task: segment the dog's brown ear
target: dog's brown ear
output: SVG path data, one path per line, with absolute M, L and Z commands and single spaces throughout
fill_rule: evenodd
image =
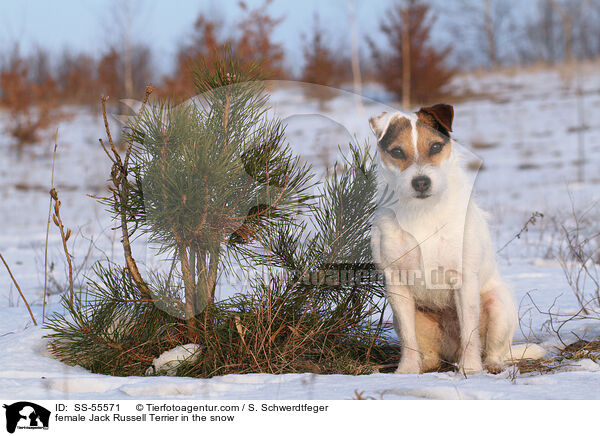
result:
M 417 113 L 419 120 L 438 130 L 448 136 L 448 132 L 452 132 L 452 125 L 454 113 L 453 106 L 446 104 L 438 104 L 428 107 L 422 107 Z
M 379 141 L 386 127 L 388 122 L 387 117 L 387 112 L 384 112 L 376 116 L 369 119 L 369 123 L 372 130 Z

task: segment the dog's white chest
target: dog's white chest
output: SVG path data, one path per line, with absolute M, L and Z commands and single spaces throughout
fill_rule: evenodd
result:
M 461 283 L 462 251 L 462 227 L 458 227 L 452 223 L 418 221 L 410 222 L 398 220 L 391 216 L 383 216 L 377 222 L 378 234 L 373 237 L 379 238 L 379 247 L 376 240 L 373 249 L 378 249 L 380 254 L 380 264 L 386 272 L 388 281 L 398 281 L 409 286 L 417 302 L 423 306 L 438 307 L 445 307 L 452 303 L 453 290 L 460 288 Z
M 417 247 L 416 250 L 420 252 L 422 265 L 425 270 L 439 269 L 460 271 L 462 264 L 463 231 L 457 228 L 450 222 L 440 223 L 430 226 L 420 224 L 414 225 L 405 225 L 404 230 L 414 238 L 414 242 Z
M 432 226 L 416 226 L 406 230 L 414 237 L 421 260 L 422 286 L 413 286 L 413 293 L 417 301 L 424 305 L 429 306 L 443 307 L 451 304 L 453 290 L 460 288 L 461 284 L 463 236 L 461 229 L 453 228 L 453 223 L 440 223 Z

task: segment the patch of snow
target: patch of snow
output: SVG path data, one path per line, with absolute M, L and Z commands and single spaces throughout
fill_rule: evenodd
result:
M 600 339 L 600 319 L 575 319 L 561 329 L 559 339 L 547 313 L 576 313 L 579 308 L 556 254 L 562 240 L 560 225 L 569 222 L 570 209 L 586 210 L 591 223 L 599 223 L 600 179 L 597 174 L 600 163 L 600 123 L 600 75 L 595 71 L 583 72 L 583 106 L 589 126 L 585 132 L 585 182 L 576 182 L 581 167 L 576 161 L 578 96 L 575 81 L 553 70 L 533 73 L 462 76 L 451 86 L 483 95 L 455 104 L 454 138 L 483 160 L 483 169 L 477 173 L 475 189 L 480 205 L 490 213 L 490 226 L 498 248 L 511 241 L 497 256 L 502 275 L 513 286 L 521 320 L 514 341 L 539 344 L 549 354 L 578 339 Z M 4 399 L 130 399 L 134 398 L 237 399 L 347 399 L 355 397 L 356 390 L 366 397 L 389 399 L 600 399 L 600 391 L 589 386 L 600 386 L 600 365 L 586 358 L 554 373 L 540 375 L 520 374 L 511 366 L 498 375 L 478 374 L 466 378 L 456 373 L 433 373 L 418 375 L 375 374 L 359 376 L 300 374 L 271 375 L 267 374 L 230 375 L 203 380 L 183 377 L 115 377 L 93 374 L 81 367 L 64 365 L 47 353 L 46 330 L 34 326 L 8 275 L 0 270 L 0 383 Z M 104 136 L 101 116 L 73 106 L 74 117 L 60 123 L 55 182 L 62 204 L 61 214 L 66 226 L 74 230 L 68 244 L 77 270 L 90 251 L 88 263 L 107 257 L 119 261 L 123 252 L 106 208 L 85 194 L 104 195 L 111 167 L 96 139 Z M 0 186 L 0 214 L 6 230 L 0 234 L 0 246 L 36 317 L 41 324 L 44 278 L 43 261 L 53 140 L 26 147 L 19 153 L 10 147 L 7 135 L 1 135 Z M 353 95 L 342 93 L 322 106 L 292 89 L 276 90 L 272 99 L 280 116 L 287 117 L 289 145 L 321 174 L 340 157 L 336 146 L 345 147 L 350 140 L 374 144 L 367 118 L 390 108 L 365 99 L 358 108 Z M 52 226 L 49 237 L 49 264 L 56 283 L 50 282 L 46 315 L 59 310 L 59 292 L 64 286 L 64 255 L 59 235 Z M 153 365 L 160 371 L 173 374 L 181 361 L 200 351 L 194 343 L 161 355 Z M 132 246 L 141 266 L 153 267 L 153 258 L 143 237 Z M 225 298 L 241 288 L 223 279 L 217 286 L 217 298 Z M 546 216 L 516 238 L 517 234 L 535 210 Z M 381 95 L 380 87 L 367 87 L 369 95 Z M 76 279 L 76 288 L 85 283 L 81 274 Z M 0 110 L 0 125 L 6 122 L 5 112 Z
M 197 344 L 189 343 L 190 344 L 181 345 L 164 352 L 158 357 L 153 359 L 152 366 L 146 370 L 146 375 L 152 375 L 158 373 L 165 373 L 168 375 L 175 376 L 178 368 L 182 363 L 198 357 L 197 353 L 198 353 L 201 347 Z
M 567 366 L 563 369 L 566 371 L 600 371 L 600 365 L 591 359 L 585 359 L 581 359 L 574 362 L 569 362 Z

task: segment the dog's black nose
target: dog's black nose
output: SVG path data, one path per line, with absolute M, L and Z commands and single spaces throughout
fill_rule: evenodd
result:
M 427 176 L 418 176 L 414 178 L 413 178 L 411 184 L 412 182 L 412 186 L 417 192 L 422 193 L 426 192 L 430 187 L 431 185 L 431 179 Z

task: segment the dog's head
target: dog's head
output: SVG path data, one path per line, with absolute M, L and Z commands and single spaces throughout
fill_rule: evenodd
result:
M 437 104 L 430 107 L 423 107 L 414 115 L 407 115 L 399 112 L 393 113 L 383 113 L 369 120 L 372 129 L 377 138 L 382 170 L 381 174 L 386 182 L 403 201 L 420 202 L 442 196 L 448 186 L 448 162 L 450 161 L 452 142 L 449 135 L 452 129 L 453 107 L 446 104 Z

